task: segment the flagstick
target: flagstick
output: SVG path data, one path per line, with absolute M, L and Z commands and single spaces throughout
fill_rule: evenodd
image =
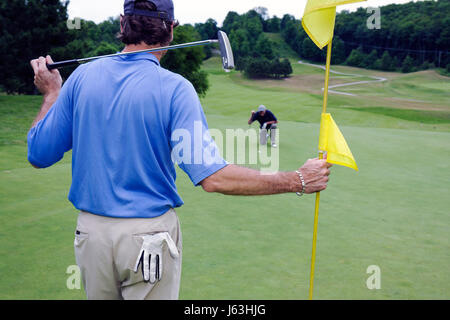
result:
M 332 42 L 331 40 L 327 47 L 327 55 L 326 66 L 325 83 L 324 92 L 323 111 L 321 112 L 326 113 L 327 110 L 328 96 L 329 78 L 330 74 L 331 56 Z
M 309 300 L 313 299 L 314 270 L 315 268 L 316 244 L 317 238 L 318 220 L 319 210 L 320 196 L 320 192 L 317 192 L 316 195 L 315 209 L 314 226 L 313 236 L 312 253 L 311 264 L 310 281 L 309 296 Z M 327 53 L 326 68 L 325 81 L 324 94 L 323 109 L 322 113 L 326 113 L 328 100 L 328 96 L 329 78 L 330 72 L 331 56 L 332 42 L 331 40 L 327 47 Z M 324 152 L 319 150 L 319 159 L 323 159 Z

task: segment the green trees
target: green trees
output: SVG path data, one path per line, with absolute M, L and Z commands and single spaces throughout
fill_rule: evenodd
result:
M 267 38 L 263 33 L 260 33 L 260 34 L 257 40 L 254 50 L 256 56 L 258 56 L 266 58 L 270 60 L 276 59 L 276 55 L 274 45 L 272 41 Z
M 115 36 L 119 31 L 119 18 L 111 18 L 97 25 L 93 22 L 81 20 L 79 25 L 74 24 L 75 28 L 68 28 L 67 2 L 56 0 L 32 0 L 26 1 L 12 0 L 0 2 L 0 62 L 0 75 L 0 84 L 7 93 L 31 94 L 37 93 L 33 81 L 33 73 L 28 61 L 40 56 L 51 55 L 55 61 L 113 53 L 119 51 L 123 47 Z M 66 79 L 75 68 L 61 69 L 62 76 Z
M 426 1 L 412 2 L 400 5 L 394 4 L 381 7 L 382 29 L 367 29 L 367 20 L 370 16 L 365 9 L 361 8 L 353 12 L 343 11 L 336 16 L 335 35 L 333 41 L 333 53 L 332 62 L 337 64 L 345 62 L 350 65 L 387 71 L 402 70 L 417 70 L 435 67 L 444 68 L 450 63 L 450 19 L 448 13 L 450 9 L 450 0 L 438 0 L 434 1 Z M 309 41 L 300 21 L 289 15 L 285 15 L 281 20 L 280 25 L 281 34 L 287 43 L 302 57 L 316 62 L 325 63 L 325 50 L 319 49 Z M 406 67 L 404 69 L 405 59 L 409 56 Z M 412 62 L 413 66 L 409 66 Z
M 337 36 L 333 39 L 332 48 L 332 60 L 334 64 L 342 64 L 346 60 L 345 47 L 345 43 L 341 40 L 339 36 Z
M 111 18 L 101 23 L 97 24 L 91 21 L 80 20 L 80 24 L 74 24 L 75 28 L 68 28 L 67 2 L 56 0 L 11 0 L 0 2 L 0 75 L 0 88 L 8 93 L 30 94 L 37 93 L 33 81 L 33 73 L 28 61 L 34 58 L 50 54 L 55 61 L 114 53 L 122 50 L 124 46 L 117 38 L 120 28 L 119 17 Z M 205 94 L 209 86 L 206 73 L 199 70 L 205 55 L 201 47 L 170 51 L 163 60 L 163 65 L 172 71 L 180 73 L 192 82 L 197 91 L 201 95 Z M 175 29 L 174 43 L 179 43 L 200 40 L 200 36 L 192 26 L 181 26 Z M 215 38 L 217 34 L 217 23 L 211 19 L 203 27 L 202 32 L 209 38 Z M 76 67 L 60 69 L 63 78 L 67 78 Z
M 241 70 L 245 68 L 245 58 L 249 56 L 251 50 L 253 43 L 252 45 L 248 32 L 244 29 L 241 28 L 233 30 L 229 33 L 229 38 L 231 46 L 232 47 L 236 63 L 236 69 Z
M 280 25 L 281 34 L 286 43 L 297 53 L 302 56 L 304 39 L 308 37 L 302 26 L 300 21 L 296 20 L 292 15 L 285 14 L 282 19 Z
M 376 69 L 376 63 L 378 59 L 378 55 L 377 50 L 372 50 L 369 55 L 365 55 L 364 62 L 364 64 L 365 68 L 374 69 Z
M 413 71 L 414 65 L 414 60 L 408 55 L 404 60 L 402 64 L 402 71 L 403 73 L 407 73 Z
M 217 26 L 217 22 L 213 19 L 209 19 L 204 23 L 196 23 L 194 26 L 195 30 L 200 34 L 201 39 L 205 40 L 208 39 L 217 39 L 217 34 L 219 30 Z M 205 46 L 204 49 L 205 55 L 205 59 L 209 59 L 212 55 L 212 51 L 211 46 Z
M 196 23 L 194 27 L 199 34 L 202 39 L 217 39 L 217 34 L 219 30 L 217 26 L 217 22 L 213 19 L 209 18 L 205 23 Z
M 62 49 L 65 56 L 72 57 L 78 57 L 93 56 L 114 53 L 120 51 L 125 46 L 116 38 L 120 30 L 120 24 L 118 16 L 117 18 L 111 18 L 97 25 L 97 24 L 91 21 L 81 20 L 80 27 L 79 29 L 74 29 L 69 31 L 69 35 L 65 52 L 63 47 Z
M 391 56 L 388 51 L 384 51 L 384 52 L 379 62 L 379 69 L 382 70 L 388 71 L 392 71 L 396 69 L 396 64 Z
M 300 49 L 302 53 L 301 56 L 309 60 L 315 61 L 318 62 L 322 62 L 324 58 L 323 55 L 323 51 L 319 50 L 312 40 L 308 37 L 307 37 L 303 39 L 301 49 Z
M 263 58 L 256 58 L 254 59 L 250 59 L 247 63 L 244 72 L 248 77 L 253 78 L 272 78 L 279 79 L 283 77 L 287 77 L 289 75 L 293 72 L 292 67 L 288 59 L 284 59 L 282 60 L 278 59 L 270 60 Z
M 59 47 L 64 45 L 68 36 L 68 30 L 66 25 L 67 17 L 67 3 L 60 2 L 59 0 L 30 0 L 26 1 L 14 0 L 0 2 L 0 75 L 0 85 L 9 93 L 33 93 L 35 89 L 33 82 L 33 74 L 28 62 L 32 59 L 53 52 L 54 48 Z
M 365 67 L 365 57 L 362 51 L 362 48 L 360 47 L 357 49 L 352 50 L 349 56 L 346 61 L 346 64 L 350 66 L 359 67 Z
M 286 77 L 293 73 L 292 65 L 291 65 L 290 61 L 286 58 L 279 63 L 279 69 L 273 74 L 279 74 L 283 76 L 284 77 Z
M 229 12 L 224 21 L 222 29 L 228 33 L 231 45 L 234 53 L 236 64 L 236 69 L 241 71 L 247 76 L 253 78 L 277 78 L 286 77 L 292 73 L 292 67 L 287 59 L 281 61 L 278 53 L 274 44 L 266 35 L 263 31 L 268 31 L 279 30 L 281 23 L 280 19 L 276 17 L 268 18 L 267 10 L 264 8 L 258 8 L 255 10 L 251 10 L 241 16 L 235 12 Z
M 182 75 L 192 83 L 199 95 L 204 95 L 208 89 L 209 85 L 206 72 L 200 70 L 205 54 L 202 47 L 193 47 L 189 48 L 186 48 L 182 50 L 170 50 L 164 57 L 161 62 L 161 65 L 165 68 Z M 200 36 L 193 26 L 189 25 L 178 26 L 174 31 L 174 39 L 173 44 L 178 44 L 200 40 Z
M 273 16 L 273 17 L 267 20 L 264 26 L 264 30 L 265 32 L 276 33 L 280 32 L 281 23 L 281 19 L 276 16 Z

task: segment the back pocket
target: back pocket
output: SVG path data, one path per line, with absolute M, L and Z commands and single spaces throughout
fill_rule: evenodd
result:
M 81 231 L 77 229 L 75 232 L 74 246 L 76 247 L 80 247 L 82 244 L 86 242 L 89 237 L 88 233 L 84 232 Z

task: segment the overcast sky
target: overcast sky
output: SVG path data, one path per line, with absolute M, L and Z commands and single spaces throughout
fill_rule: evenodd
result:
M 212 18 L 217 21 L 220 27 L 229 10 L 242 14 L 258 6 L 267 7 L 270 17 L 275 15 L 281 18 L 285 14 L 290 14 L 299 19 L 303 16 L 306 0 L 228 0 L 224 1 L 212 0 L 173 0 L 175 8 L 175 17 L 179 20 L 181 24 L 190 23 L 205 22 L 208 18 Z M 70 0 L 69 11 L 69 17 L 72 18 L 78 17 L 98 23 L 103 21 L 112 16 L 116 16 L 123 13 L 123 6 L 124 0 Z M 359 7 L 375 7 L 395 3 L 404 3 L 411 2 L 411 0 L 370 0 L 360 3 L 345 5 L 338 7 L 338 11 L 343 10 L 353 10 Z

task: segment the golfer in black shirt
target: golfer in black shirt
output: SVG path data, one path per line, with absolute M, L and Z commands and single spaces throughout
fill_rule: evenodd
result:
M 249 125 L 255 121 L 258 121 L 260 124 L 260 144 L 263 145 L 267 144 L 268 130 L 270 130 L 271 143 L 272 147 L 277 148 L 276 141 L 276 133 L 277 125 L 278 121 L 274 114 L 263 105 L 261 105 L 256 112 L 252 110 L 252 114 L 248 122 Z

